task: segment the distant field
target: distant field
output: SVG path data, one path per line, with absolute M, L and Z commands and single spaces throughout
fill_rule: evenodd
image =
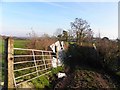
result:
M 23 40 L 15 39 L 14 42 L 14 47 L 17 48 L 25 48 L 26 47 L 26 43 L 30 41 L 28 40 Z M 0 39 L 0 54 L 3 54 L 4 48 L 4 40 Z
M 3 41 L 0 37 L 0 54 L 2 54 L 3 46 L 4 46 Z
M 26 43 L 30 41 L 28 40 L 16 40 L 18 39 L 14 40 L 14 47 L 17 48 L 25 48 L 26 47 Z

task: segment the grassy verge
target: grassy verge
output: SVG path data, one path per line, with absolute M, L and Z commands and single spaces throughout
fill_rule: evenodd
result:
M 53 83 L 51 82 L 56 80 L 56 79 L 54 75 L 58 73 L 59 71 L 63 71 L 63 67 L 60 67 L 60 66 L 56 68 L 52 68 L 51 72 L 48 74 L 40 77 L 31 81 L 34 86 L 34 88 L 37 88 L 35 89 L 40 88 L 49 88 L 49 89 L 53 88 Z

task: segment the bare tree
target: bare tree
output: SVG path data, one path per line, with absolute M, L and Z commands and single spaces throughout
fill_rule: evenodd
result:
M 85 31 L 90 31 L 90 29 L 91 31 L 90 26 L 87 21 L 80 18 L 75 18 L 75 21 L 73 22 L 71 22 L 71 29 L 76 32 L 76 37 L 77 43 L 78 43 L 82 42 L 84 38 L 86 35 Z
M 93 33 L 94 34 L 92 30 L 90 29 L 89 29 L 85 31 L 84 30 L 85 38 L 88 42 L 92 41 L 93 37 Z
M 68 40 L 69 42 L 74 41 L 76 33 L 74 33 L 76 32 L 70 29 L 68 31 Z
M 32 32 L 28 33 L 29 37 L 31 41 L 29 45 L 28 43 L 27 46 L 29 48 L 36 48 L 36 44 L 38 41 L 38 36 L 33 29 Z

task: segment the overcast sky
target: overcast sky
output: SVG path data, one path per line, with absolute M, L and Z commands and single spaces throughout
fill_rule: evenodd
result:
M 55 32 L 57 28 L 61 28 L 66 29 L 64 30 L 70 29 L 70 22 L 74 21 L 75 18 L 81 18 L 85 20 L 87 20 L 91 27 L 94 32 L 94 36 L 97 36 L 100 31 L 102 37 L 105 36 L 109 37 L 110 38 L 117 38 L 118 36 L 118 2 L 1 2 L 0 5 L 0 20 L 3 22 L 0 22 L 1 25 L 0 26 L 1 31 L 0 32 L 2 35 L 21 36 L 25 36 L 33 30 L 38 34 L 36 35 L 40 35 L 44 33 L 47 33 L 51 35 Z

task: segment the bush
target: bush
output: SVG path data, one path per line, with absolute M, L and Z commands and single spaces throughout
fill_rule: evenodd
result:
M 43 36 L 39 37 L 32 35 L 34 36 L 31 36 L 30 40 L 26 45 L 27 48 L 35 49 L 44 50 L 49 50 L 49 46 L 55 42 L 56 42 L 56 39 L 49 36 L 45 34 Z
M 109 69 L 113 71 L 115 71 L 119 70 L 119 62 L 118 64 L 119 60 L 118 58 L 120 55 L 118 51 L 119 49 L 118 48 L 118 44 L 114 41 L 106 40 L 108 41 L 104 40 L 99 40 L 101 41 L 97 42 L 97 49 L 99 53 L 99 55 L 101 59 L 103 66 L 104 66 Z
M 85 65 L 90 66 L 96 68 L 100 68 L 101 67 L 100 62 L 98 59 L 98 56 L 96 51 L 93 47 L 89 46 L 81 46 L 74 44 L 70 44 L 67 51 L 66 52 L 66 58 L 64 59 L 64 63 L 69 66 L 71 67 L 71 69 L 76 67 L 77 66 Z

